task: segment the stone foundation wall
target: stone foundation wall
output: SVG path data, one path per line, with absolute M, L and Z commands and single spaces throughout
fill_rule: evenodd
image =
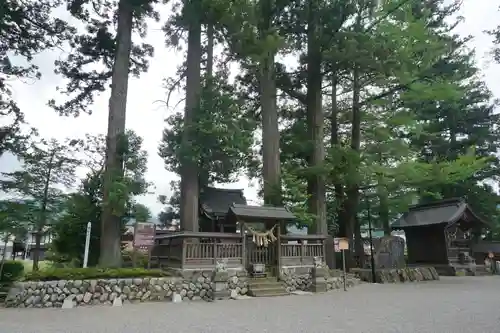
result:
M 377 283 L 389 283 L 410 282 L 414 282 L 435 280 L 439 280 L 439 275 L 434 267 L 411 267 L 413 268 L 392 269 L 376 270 L 375 274 Z M 352 271 L 363 281 L 372 282 L 372 273 L 370 269 L 356 269 Z
M 214 297 L 214 291 L 213 272 L 209 271 L 193 272 L 177 277 L 117 279 L 81 280 L 68 280 L 37 282 L 17 282 L 7 296 L 6 303 L 7 307 L 26 307 L 30 308 L 53 307 L 61 307 L 64 302 L 72 301 L 73 306 L 106 305 L 112 305 L 116 298 L 120 298 L 124 304 L 152 301 L 191 301 L 200 300 L 211 301 Z M 233 272 L 229 271 L 227 279 L 224 285 L 228 296 L 233 298 L 247 293 L 247 278 L 245 272 Z
M 281 271 L 281 280 L 285 282 L 287 292 L 292 292 L 297 290 L 304 291 L 313 291 L 313 271 L 317 268 L 309 267 L 283 267 Z M 343 276 L 337 276 L 331 273 L 326 269 L 322 269 L 323 271 L 322 277 L 317 279 L 316 283 L 324 284 L 326 288 L 326 291 L 334 290 L 343 288 Z M 360 281 L 357 277 L 349 276 L 346 283 L 347 287 L 351 287 L 359 283 Z

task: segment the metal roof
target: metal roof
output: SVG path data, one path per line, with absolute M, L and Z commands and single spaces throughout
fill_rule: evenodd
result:
M 484 221 L 474 214 L 466 202 L 462 199 L 453 198 L 424 204 L 421 204 L 410 207 L 409 211 L 391 225 L 391 228 L 396 229 L 401 229 L 405 228 L 441 224 L 452 224 L 462 219 L 467 218 L 474 220 L 477 222 L 487 225 Z

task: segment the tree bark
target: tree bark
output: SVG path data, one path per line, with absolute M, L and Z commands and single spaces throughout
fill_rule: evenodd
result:
M 201 82 L 201 69 L 200 65 L 202 56 L 201 35 L 201 5 L 200 0 L 191 0 L 188 4 L 191 21 L 189 22 L 188 35 L 187 67 L 186 80 L 186 101 L 184 119 L 184 130 L 182 138 L 182 145 L 184 149 L 188 148 L 190 144 L 193 132 L 192 127 L 196 119 L 196 113 L 200 102 Z M 181 199 L 180 212 L 181 226 L 182 230 L 199 232 L 199 168 L 197 162 L 187 156 L 181 162 Z
M 260 73 L 259 77 L 260 87 L 260 94 L 262 121 L 263 179 L 264 201 L 266 205 L 278 206 L 282 204 L 281 191 L 280 139 L 280 135 L 278 125 L 278 117 L 276 105 L 275 60 L 275 55 L 273 50 L 264 50 L 265 54 L 264 58 L 260 64 Z M 261 23 L 259 29 L 260 37 L 263 41 L 267 36 L 271 28 L 272 20 L 272 11 L 273 5 L 272 0 L 261 0 Z
M 4 265 L 6 258 L 6 253 L 7 245 L 9 240 L 9 236 L 8 233 L 4 240 L 4 244 L 2 253 L 2 257 L 0 265 L 0 281 L 2 281 L 2 276 Z
M 109 109 L 104 181 L 104 186 L 103 200 L 105 204 L 103 208 L 101 227 L 100 253 L 99 264 L 104 267 L 120 267 L 122 262 L 121 249 L 121 238 L 122 234 L 121 219 L 110 201 L 112 188 L 115 181 L 121 179 L 123 175 L 123 158 L 119 150 L 120 144 L 124 138 L 125 133 L 126 111 L 130 57 L 132 45 L 132 32 L 133 8 L 129 0 L 120 0 L 118 7 L 117 44 L 112 73 L 111 94 L 109 101 Z
M 341 237 L 346 237 L 346 229 L 345 208 L 345 203 L 344 186 L 338 175 L 343 171 L 338 169 L 336 175 L 333 176 L 336 207 L 338 230 L 337 235 Z M 338 116 L 337 93 L 337 87 L 338 83 L 337 72 L 333 70 L 331 85 L 332 83 L 331 98 L 331 116 L 330 114 L 331 132 L 330 143 L 331 149 L 335 147 L 340 148 Z M 342 156 L 342 161 L 337 165 L 344 165 L 346 161 Z
M 357 219 L 357 214 L 359 199 L 359 187 L 358 180 L 355 176 L 350 178 L 350 183 L 347 190 L 346 211 L 346 236 L 354 246 L 356 253 L 361 260 L 364 255 L 363 245 L 359 235 L 354 234 L 359 232 L 357 227 L 356 229 Z M 360 88 L 359 70 L 356 66 L 353 71 L 353 87 L 352 110 L 351 146 L 351 150 L 359 156 L 361 136 L 361 121 L 360 98 Z M 359 169 L 359 161 L 355 160 L 349 172 L 357 176 Z M 349 267 L 353 267 L 354 263 L 351 249 L 348 256 L 347 261 Z M 352 241 L 355 236 L 355 245 Z
M 39 265 L 41 245 L 41 241 L 43 229 L 46 223 L 46 214 L 48 199 L 48 195 L 50 183 L 52 175 L 53 167 L 53 163 L 56 153 L 56 149 L 52 150 L 49 159 L 47 173 L 45 181 L 44 186 L 43 196 L 41 205 L 40 218 L 38 225 L 35 226 L 35 246 L 33 256 L 33 262 L 32 271 L 39 271 Z
M 315 220 L 310 232 L 324 235 L 328 234 L 326 219 L 325 177 L 321 167 L 323 166 L 325 157 L 324 141 L 324 119 L 322 107 L 322 80 L 321 65 L 322 61 L 320 35 L 318 20 L 319 10 L 317 0 L 309 0 L 307 59 L 307 124 L 310 153 L 308 160 L 308 165 L 311 171 L 308 175 L 308 191 L 309 197 L 308 202 L 310 212 L 315 215 Z
M 212 22 L 209 22 L 207 26 L 207 57 L 206 72 L 207 78 L 211 79 L 213 77 L 213 73 L 214 53 L 213 55 L 214 49 L 214 26 Z

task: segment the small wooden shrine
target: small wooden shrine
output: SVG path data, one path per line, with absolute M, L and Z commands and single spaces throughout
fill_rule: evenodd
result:
M 258 266 L 260 271 L 265 271 L 278 277 L 282 268 L 290 267 L 312 267 L 315 260 L 325 260 L 325 235 L 286 235 L 281 233 L 286 223 L 295 220 L 295 216 L 283 207 L 251 206 L 244 204 L 233 203 L 228 206 L 224 215 L 220 214 L 216 207 L 222 210 L 223 203 L 218 200 L 214 200 L 210 206 L 206 200 L 200 204 L 207 217 L 205 226 L 223 227 L 224 232 L 202 231 L 198 232 L 184 231 L 156 235 L 152 258 L 161 267 L 166 267 L 183 270 L 204 269 L 214 269 L 223 262 L 224 267 L 254 272 Z M 234 192 L 230 192 L 233 200 L 238 197 Z
M 236 233 L 237 227 L 234 222 L 227 223 L 226 218 L 229 209 L 233 204 L 242 205 L 246 205 L 247 202 L 241 189 L 226 189 L 211 187 L 205 187 L 200 193 L 199 201 L 200 209 L 200 220 L 199 224 L 201 232 L 223 232 Z
M 473 253 L 473 245 L 477 242 L 482 229 L 488 227 L 487 223 L 476 215 L 465 201 L 461 199 L 449 199 L 412 206 L 402 217 L 392 224 L 392 229 L 403 230 L 406 236 L 408 259 L 408 265 L 421 265 L 434 266 L 441 275 L 455 275 L 456 270 L 474 264 Z

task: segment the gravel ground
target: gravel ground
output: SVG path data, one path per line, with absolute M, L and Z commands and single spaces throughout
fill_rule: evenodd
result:
M 226 333 L 253 332 L 291 333 L 295 332 L 320 333 L 344 332 L 349 333 L 460 333 L 465 332 L 500 333 L 500 277 L 458 277 L 414 284 L 380 285 L 363 284 L 345 292 L 340 290 L 326 294 L 261 298 L 233 301 L 220 301 L 213 303 L 196 302 L 192 303 L 150 303 L 125 306 L 121 308 L 95 307 L 68 309 L 0 309 L 0 333 L 154 333 L 158 332 L 193 333 Z

